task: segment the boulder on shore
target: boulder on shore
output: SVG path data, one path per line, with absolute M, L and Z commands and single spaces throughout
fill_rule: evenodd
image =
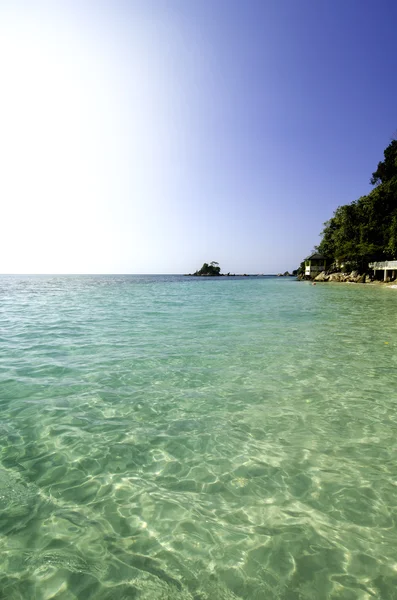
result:
M 329 281 L 332 281 L 341 282 L 345 280 L 345 274 L 343 273 L 331 273 L 329 277 Z
M 366 279 L 366 275 L 362 275 L 357 271 L 353 271 L 350 273 L 333 273 L 328 276 L 328 281 L 335 282 L 339 282 L 360 283 L 365 283 Z
M 317 275 L 314 279 L 315 281 L 324 282 L 329 280 L 330 276 L 325 273 L 327 272 L 323 271 Z
M 358 283 L 370 283 L 372 280 L 370 275 L 366 274 L 361 274 L 357 271 L 353 271 L 349 273 L 339 272 L 334 273 L 330 273 L 326 271 L 322 271 L 316 276 L 311 276 L 300 273 L 298 276 L 298 280 L 302 280 L 320 282 L 328 282 L 326 281 L 335 282 Z

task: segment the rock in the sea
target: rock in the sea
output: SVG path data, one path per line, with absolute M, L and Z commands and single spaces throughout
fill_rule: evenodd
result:
M 315 278 L 315 281 L 324 282 L 329 280 L 330 276 L 325 273 L 327 272 L 323 271 L 322 272 L 318 274 Z
M 350 274 L 347 280 L 351 282 L 355 282 L 355 283 L 359 282 L 362 276 L 361 276 L 357 270 L 350 272 Z
M 360 275 L 358 271 L 353 271 L 350 273 L 343 273 L 341 272 L 328 274 L 323 270 L 320 274 L 315 277 L 314 281 L 322 282 L 326 281 L 337 282 L 364 283 L 366 280 L 369 281 L 368 276 Z
M 342 281 L 343 274 L 341 273 L 332 273 L 329 278 L 329 281 L 334 281 L 338 282 Z

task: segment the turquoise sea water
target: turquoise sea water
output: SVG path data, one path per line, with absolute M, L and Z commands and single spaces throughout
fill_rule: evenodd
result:
M 215 600 L 258 599 L 268 600 L 397 599 L 397 290 L 345 284 L 310 285 L 286 278 L 200 279 L 178 277 L 98 276 L 0 277 L 0 599 Z

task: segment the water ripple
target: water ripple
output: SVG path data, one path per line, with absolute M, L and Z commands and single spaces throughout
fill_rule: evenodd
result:
M 397 598 L 396 522 L 397 462 L 396 434 L 397 324 L 390 316 L 396 312 L 397 294 L 389 289 L 360 286 L 312 286 L 283 279 L 206 280 L 172 277 L 95 276 L 77 277 L 0 277 L 0 545 L 1 551 L 0 596 L 9 599 L 109 599 L 236 600 L 240 598 L 275 600 L 360 600 Z

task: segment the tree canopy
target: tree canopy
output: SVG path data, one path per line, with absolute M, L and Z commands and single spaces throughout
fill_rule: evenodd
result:
M 204 263 L 200 270 L 197 270 L 194 274 L 194 275 L 199 276 L 219 276 L 220 274 L 220 270 L 219 263 L 213 261 L 210 263 Z
M 397 141 L 395 138 L 384 151 L 384 161 L 379 162 L 376 171 L 372 175 L 371 180 L 371 184 L 375 185 L 379 183 L 384 183 L 391 180 L 392 178 L 396 176 L 397 170 Z
M 378 163 L 376 171 L 372 174 L 371 183 L 376 186 L 369 194 L 354 201 L 350 204 L 339 206 L 332 217 L 325 223 L 321 241 L 316 250 L 322 254 L 331 262 L 348 263 L 354 268 L 366 271 L 369 262 L 381 260 L 392 260 L 397 258 L 397 140 L 393 139 L 384 152 L 384 160 Z

